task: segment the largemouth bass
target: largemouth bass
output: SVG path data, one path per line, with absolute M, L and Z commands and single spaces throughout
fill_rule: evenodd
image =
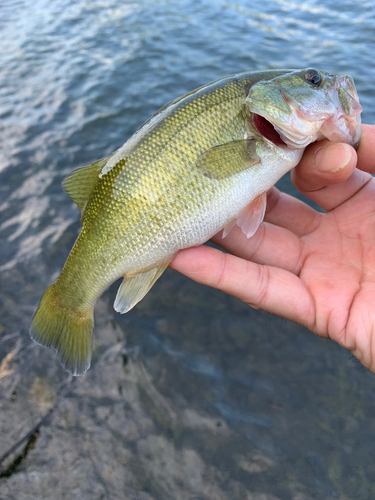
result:
M 245 73 L 224 78 L 201 88 L 166 105 L 155 114 L 115 153 L 86 167 L 75 170 L 63 182 L 63 188 L 74 200 L 81 212 L 82 229 L 59 277 L 44 293 L 31 325 L 31 336 L 38 344 L 54 348 L 63 367 L 74 376 L 84 373 L 90 365 L 92 347 L 93 311 L 97 299 L 112 282 L 124 276 L 113 307 L 124 314 L 143 298 L 180 249 L 204 243 L 224 227 L 224 237 L 237 223 L 249 238 L 256 230 L 263 218 L 267 192 L 284 174 L 297 165 L 307 144 L 323 138 L 358 145 L 360 137 L 360 118 L 361 108 L 352 78 L 348 76 L 337 76 L 310 68 L 305 70 L 286 70 Z

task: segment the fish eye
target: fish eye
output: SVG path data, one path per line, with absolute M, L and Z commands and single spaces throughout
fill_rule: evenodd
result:
M 317 70 L 313 69 L 307 69 L 305 73 L 305 76 L 306 80 L 314 86 L 319 86 L 322 80 L 321 77 L 320 73 Z

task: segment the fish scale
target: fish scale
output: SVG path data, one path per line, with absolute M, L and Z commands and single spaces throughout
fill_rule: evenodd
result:
M 35 314 L 31 328 L 31 336 L 38 342 L 57 350 L 59 359 L 65 368 L 74 375 L 82 374 L 90 366 L 94 306 L 98 298 L 108 286 L 120 277 L 124 276 L 113 307 L 120 312 L 127 312 L 143 297 L 159 277 L 178 250 L 203 243 L 236 220 L 248 237 L 255 231 L 263 216 L 266 191 L 286 172 L 297 164 L 304 149 L 299 145 L 287 145 L 274 129 L 285 133 L 289 141 L 296 133 L 285 129 L 296 111 L 289 108 L 288 102 L 300 95 L 306 96 L 314 107 L 313 99 L 327 105 L 325 109 L 336 110 L 337 106 L 331 103 L 328 88 L 338 104 L 343 100 L 344 112 L 357 109 L 344 92 L 352 91 L 351 82 L 346 80 L 342 91 L 337 87 L 337 77 L 320 72 L 326 85 L 319 91 L 312 88 L 306 77 L 316 70 L 281 70 L 237 75 L 217 81 L 174 101 L 160 109 L 118 150 L 109 157 L 74 172 L 63 181 L 63 188 L 76 202 L 81 211 L 82 230 L 57 281 L 47 289 Z M 306 144 L 319 138 L 315 133 L 302 139 Z M 309 130 L 309 123 L 299 118 L 299 123 Z M 254 113 L 264 117 L 263 121 L 253 119 Z M 257 130 L 257 123 L 262 123 L 262 130 Z M 272 142 L 272 137 L 278 138 L 277 144 Z M 302 108 L 299 102 L 297 107 L 300 114 Z

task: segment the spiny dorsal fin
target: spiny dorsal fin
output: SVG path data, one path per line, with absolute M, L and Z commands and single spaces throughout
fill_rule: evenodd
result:
M 246 139 L 244 140 L 233 141 L 217 146 L 215 146 L 205 151 L 197 161 L 198 168 L 208 177 L 212 179 L 221 180 L 241 172 L 252 166 L 260 163 L 260 159 L 256 152 L 256 139 Z
M 70 173 L 62 182 L 62 188 L 73 200 L 77 205 L 82 215 L 87 201 L 94 190 L 97 182 L 99 178 L 99 174 L 109 158 L 108 156 L 88 166 L 79 168 Z

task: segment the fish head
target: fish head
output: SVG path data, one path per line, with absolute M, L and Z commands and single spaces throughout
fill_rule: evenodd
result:
M 360 115 L 362 110 L 352 77 L 348 75 L 338 76 L 314 69 L 308 69 L 288 72 L 267 81 L 260 81 L 252 86 L 244 103 L 253 125 L 262 136 L 279 146 L 286 146 L 291 149 L 300 149 L 315 141 L 326 138 L 334 142 L 345 142 L 357 148 L 359 143 L 361 131 L 361 122 Z

